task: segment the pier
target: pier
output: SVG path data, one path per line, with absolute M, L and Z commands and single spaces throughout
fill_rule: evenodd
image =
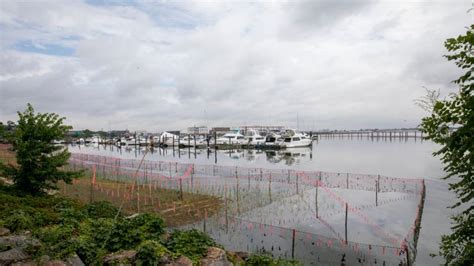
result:
M 372 138 L 395 139 L 406 139 L 410 138 L 419 139 L 423 139 L 423 132 L 417 129 L 382 129 L 378 130 L 350 130 L 318 131 L 312 131 L 311 133 L 319 138 Z

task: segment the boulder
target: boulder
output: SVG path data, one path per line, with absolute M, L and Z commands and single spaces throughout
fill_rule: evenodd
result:
M 237 251 L 236 253 L 235 251 L 235 255 L 245 261 L 247 259 L 250 257 L 250 253 L 248 252 L 241 251 Z
M 188 257 L 184 256 L 180 256 L 174 263 L 175 266 L 192 266 L 193 264 L 192 262 Z
M 67 266 L 66 262 L 59 260 L 52 260 L 47 262 L 43 265 L 46 266 Z
M 125 250 L 114 253 L 105 256 L 103 260 L 105 264 L 110 264 L 114 265 L 119 264 L 128 264 L 132 263 L 135 259 L 137 252 L 133 250 Z
M 232 263 L 228 261 L 227 256 L 224 250 L 221 249 L 216 247 L 211 247 L 209 248 L 208 248 L 206 256 L 200 260 L 202 266 L 228 266 L 233 265 Z
M 227 251 L 226 254 L 227 254 L 227 258 L 233 263 L 237 265 L 243 264 L 245 261 L 245 259 L 244 259 L 237 254 L 237 252 Z
M 33 239 L 29 237 L 22 235 L 9 235 L 1 237 L 0 238 L 0 247 L 8 246 L 9 247 L 15 247 L 24 248 L 33 246 L 34 247 L 38 247 L 41 245 L 39 241 L 37 239 Z
M 31 260 L 26 260 L 28 261 L 23 261 L 10 264 L 10 266 L 36 266 L 39 264 L 35 261 Z M 43 265 L 45 264 L 41 264 L 39 265 Z
M 77 254 L 72 254 L 74 255 L 69 256 L 65 261 L 67 265 L 72 266 L 84 266 L 84 265 L 83 261 L 79 258 Z
M 1 237 L 5 236 L 10 235 L 10 231 L 9 229 L 4 227 L 0 227 L 0 237 Z
M 0 252 L 0 265 L 8 265 L 13 263 L 22 261 L 26 260 L 30 258 L 30 256 L 20 248 L 12 248 L 12 249 L 2 252 Z

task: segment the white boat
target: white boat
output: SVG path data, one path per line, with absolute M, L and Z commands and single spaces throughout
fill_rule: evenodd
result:
M 160 139 L 160 144 L 171 146 L 173 145 L 173 141 L 174 141 L 174 145 L 179 145 L 178 141 L 179 139 L 177 135 L 164 131 L 160 136 L 159 141 Z
M 219 144 L 245 144 L 245 138 L 242 134 L 233 132 L 229 132 L 220 137 L 217 138 L 216 143 Z
M 93 136 L 90 141 L 90 143 L 94 144 L 98 144 L 101 143 L 101 138 L 97 136 Z
M 136 138 L 131 137 L 133 138 L 129 138 L 125 139 L 125 145 L 129 146 L 133 146 L 138 144 L 138 142 L 134 139 Z
M 311 145 L 312 144 L 312 140 L 305 134 L 300 132 L 300 131 L 292 129 L 287 129 L 283 137 L 283 141 L 280 145 L 285 148 L 302 147 L 306 147 Z
M 265 138 L 259 134 L 256 130 L 252 129 L 248 129 L 250 130 L 247 130 L 244 137 L 245 137 L 245 144 L 252 145 L 260 145 L 264 144 L 265 140 Z
M 198 145 L 207 144 L 206 139 L 202 136 L 197 136 L 187 135 L 179 139 L 179 144 L 185 146 L 194 146 L 194 144 Z
M 263 143 L 267 146 L 279 146 L 283 140 L 282 136 L 279 134 L 275 132 L 271 132 L 267 134 L 265 138 L 265 143 Z

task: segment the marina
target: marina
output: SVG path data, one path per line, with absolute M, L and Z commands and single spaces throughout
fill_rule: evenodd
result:
M 218 133 L 214 130 L 207 133 L 180 133 L 180 131 L 165 131 L 161 133 L 151 133 L 147 134 L 127 133 L 122 137 L 111 138 L 96 136 L 89 138 L 77 138 L 71 137 L 57 143 L 74 144 L 93 144 L 114 145 L 120 147 L 147 146 L 152 147 L 163 147 L 182 148 L 191 147 L 199 149 L 219 149 L 223 150 L 236 149 L 278 149 L 302 147 L 310 147 L 313 142 L 323 138 L 327 139 L 332 138 L 350 138 L 378 140 L 382 139 L 387 140 L 402 140 L 413 139 L 423 141 L 423 133 L 417 129 L 401 130 L 363 130 L 351 131 L 347 130 L 339 131 L 302 131 L 280 127 L 278 130 L 259 130 L 255 128 L 234 129 L 224 133 Z

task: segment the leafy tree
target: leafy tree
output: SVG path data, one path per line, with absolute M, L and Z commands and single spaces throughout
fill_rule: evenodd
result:
M 5 133 L 5 127 L 3 123 L 1 121 L 0 124 L 0 140 L 2 139 Z
M 82 136 L 82 137 L 87 138 L 89 138 L 93 136 L 93 132 L 91 130 L 87 129 L 86 129 L 81 132 Z
M 470 25 L 465 35 L 446 40 L 445 45 L 450 54 L 445 56 L 449 61 L 454 61 L 456 65 L 464 71 L 463 75 L 453 82 L 459 85 L 459 93 L 451 94 L 448 99 L 435 101 L 432 110 L 432 114 L 428 117 L 423 118 L 421 125 L 423 132 L 427 133 L 427 138 L 441 145 L 443 147 L 434 153 L 435 156 L 440 156 L 447 174 L 446 179 L 451 178 L 455 180 L 449 187 L 458 195 L 459 201 L 452 208 L 460 207 L 463 211 L 452 217 L 453 225 L 451 235 L 442 235 L 440 254 L 446 258 L 446 265 L 471 265 L 474 261 L 474 222 L 472 201 L 474 194 L 473 170 L 474 166 L 474 86 L 472 73 L 474 60 L 474 25 Z
M 55 189 L 58 181 L 62 180 L 67 183 L 71 182 L 73 178 L 79 177 L 80 172 L 68 171 L 61 169 L 68 161 L 70 154 L 66 148 L 62 146 L 53 145 L 54 140 L 62 139 L 71 127 L 63 124 L 64 118 L 52 113 L 35 113 L 31 104 L 28 104 L 26 110 L 22 113 L 18 111 L 19 120 L 14 131 L 7 136 L 16 154 L 16 159 L 18 166 L 0 164 L 0 171 L 13 180 L 16 188 L 22 191 L 32 194 L 39 194 L 44 193 L 46 189 Z

